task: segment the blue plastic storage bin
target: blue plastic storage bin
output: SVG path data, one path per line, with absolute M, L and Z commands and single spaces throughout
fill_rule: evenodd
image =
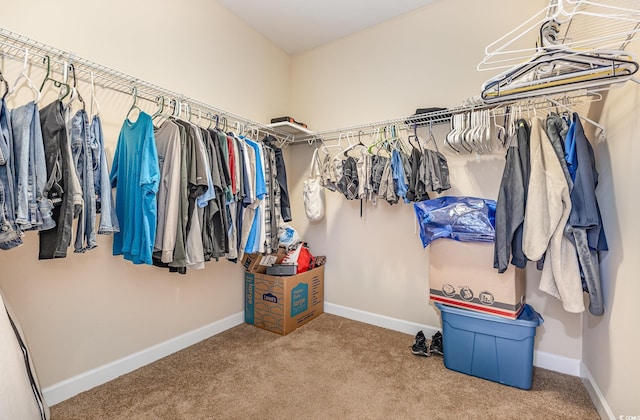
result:
M 443 330 L 444 364 L 449 369 L 522 389 L 530 389 L 532 384 L 533 358 L 534 339 L 537 327 L 543 323 L 542 317 L 530 306 L 526 305 L 517 319 L 512 320 L 479 312 L 457 308 L 441 304 L 435 303 L 441 311 Z

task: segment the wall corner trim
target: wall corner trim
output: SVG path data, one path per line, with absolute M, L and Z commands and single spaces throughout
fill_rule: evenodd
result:
M 601 418 L 606 419 L 614 420 L 615 418 L 614 414 L 607 402 L 597 383 L 586 365 L 582 362 L 580 365 L 580 376 L 585 387 Z
M 238 325 L 244 323 L 244 312 L 239 312 L 227 317 L 160 343 L 151 347 L 62 381 L 43 389 L 43 395 L 48 405 L 52 406 L 83 392 L 144 366 Z

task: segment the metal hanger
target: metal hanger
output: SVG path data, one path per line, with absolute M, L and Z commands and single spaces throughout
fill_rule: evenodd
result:
M 432 127 L 433 123 L 432 121 L 429 121 L 429 131 L 426 143 L 427 144 L 431 141 L 434 145 L 436 149 L 437 152 L 439 152 L 439 148 L 438 147 L 437 142 L 434 135 L 432 131 Z
M 138 98 L 137 93 L 137 87 L 133 85 L 132 90 L 133 102 L 131 106 L 126 115 L 126 119 L 130 120 L 131 113 L 135 110 L 138 110 L 138 112 L 142 112 L 142 110 L 138 107 L 137 102 Z
M 60 96 L 61 94 L 60 100 L 64 99 L 71 91 L 71 87 L 67 83 L 56 80 L 51 77 L 51 61 L 49 56 L 45 55 L 43 62 L 46 66 L 46 74 L 38 91 L 42 92 L 45 85 L 47 81 L 51 81 L 55 87 L 61 89 Z M 62 90 L 64 87 L 64 94 L 62 94 Z
M 589 18 L 594 31 L 593 36 L 588 39 L 589 45 L 580 40 L 574 41 L 570 39 L 562 40 L 564 46 L 570 45 L 577 50 L 585 50 L 585 47 L 601 40 L 610 45 L 617 40 L 627 42 L 639 31 L 637 26 L 640 22 L 640 16 L 637 9 L 625 8 L 623 4 L 608 4 L 604 2 L 598 2 L 582 0 L 550 0 L 549 5 L 522 23 L 514 29 L 487 46 L 485 50 L 486 57 L 477 65 L 477 70 L 489 70 L 510 67 L 529 59 L 547 45 L 554 42 L 542 42 L 534 47 L 524 48 L 517 44 L 518 40 L 533 31 L 539 29 L 541 25 L 548 25 L 549 21 L 569 27 L 573 18 L 577 16 L 583 16 Z M 620 30 L 620 24 L 625 24 L 624 30 Z
M 155 98 L 158 108 L 154 114 L 152 114 L 151 119 L 153 121 L 158 120 L 154 123 L 156 127 L 160 127 L 162 125 L 163 121 L 169 118 L 171 114 L 165 113 L 165 99 L 164 95 L 160 95 Z M 169 109 L 169 107 L 166 108 Z
M 488 81 L 483 84 L 481 97 L 486 103 L 528 96 L 532 94 L 556 93 L 583 87 L 592 87 L 630 80 L 640 67 L 631 54 L 623 51 L 599 51 L 595 53 L 584 53 L 561 48 L 551 49 L 535 56 L 526 63 L 516 66 Z
M 69 103 L 70 105 L 76 98 L 81 102 L 82 106 L 82 109 L 86 111 L 86 106 L 85 102 L 77 88 L 77 81 L 76 76 L 75 67 L 73 63 L 69 63 L 68 67 L 71 71 L 72 76 L 73 80 L 73 85 L 71 89 L 71 97 Z
M 601 135 L 605 135 L 605 129 L 603 126 L 596 122 L 586 117 L 582 116 L 580 116 L 581 119 L 590 123 L 591 124 L 595 127 L 600 129 L 601 131 Z M 555 105 L 567 110 L 567 111 L 571 113 L 574 112 L 572 109 L 558 101 L 555 100 L 549 97 L 545 97 L 548 101 Z

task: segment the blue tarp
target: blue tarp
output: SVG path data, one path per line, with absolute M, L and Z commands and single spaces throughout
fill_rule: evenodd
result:
M 414 207 L 420 230 L 420 237 L 425 248 L 434 240 L 442 238 L 448 238 L 460 241 L 473 242 L 495 242 L 495 219 L 496 201 L 481 198 L 469 197 L 444 196 L 440 198 L 414 203 Z

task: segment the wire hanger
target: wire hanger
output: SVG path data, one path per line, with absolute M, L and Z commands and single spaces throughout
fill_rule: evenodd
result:
M 140 108 L 138 107 L 137 102 L 138 98 L 137 93 L 137 87 L 133 85 L 132 90 L 133 102 L 131 106 L 126 115 L 126 119 L 130 121 L 131 121 L 131 113 L 135 110 L 139 111 L 138 112 L 138 117 L 140 112 L 142 112 Z
M 343 153 L 344 157 L 348 157 L 348 153 L 349 151 L 355 149 L 356 147 L 360 147 L 367 148 L 364 144 L 361 139 L 361 135 L 366 133 L 363 132 L 365 131 L 360 130 L 358 133 L 358 142 L 353 144 L 351 144 L 345 149 Z M 353 134 L 351 132 L 352 136 L 353 138 Z
M 61 89 L 60 94 L 61 95 L 60 100 L 64 99 L 70 93 L 71 89 L 67 83 L 56 80 L 50 77 L 51 73 L 51 61 L 49 56 L 46 54 L 42 62 L 46 64 L 46 74 L 38 91 L 42 92 L 45 85 L 47 81 L 51 81 L 55 87 Z M 62 92 L 63 87 L 64 89 L 64 96 Z
M 176 118 L 177 118 L 177 114 L 179 106 L 179 101 L 176 99 L 174 99 L 173 98 L 169 100 L 168 110 L 171 109 L 171 113 L 167 113 L 167 117 Z
M 93 106 L 95 103 L 96 109 L 96 111 L 95 116 L 99 116 L 100 112 L 100 107 L 95 93 L 94 76 L 94 72 L 92 71 L 91 70 L 90 75 L 91 90 L 90 107 L 90 115 L 94 115 L 93 112 Z
M 181 117 L 182 120 L 190 123 L 192 115 L 191 111 L 191 107 L 188 103 L 184 102 L 180 102 L 180 108 L 179 106 L 180 111 L 179 115 L 182 115 L 183 109 L 184 111 L 184 117 Z
M 412 126 L 413 130 L 413 134 L 410 133 L 407 138 L 408 143 L 415 149 L 417 150 L 421 150 L 421 146 L 419 138 L 417 134 L 417 124 L 413 124 Z M 416 140 L 416 144 L 413 143 L 412 140 Z
M 326 144 L 323 140 L 322 142 L 322 146 L 318 149 L 328 156 L 331 156 L 331 152 L 330 154 L 331 149 L 336 149 L 342 150 L 343 146 L 342 145 L 342 140 L 344 136 L 344 133 L 340 133 L 336 143 L 334 144 Z
M 605 134 L 605 129 L 603 126 L 596 122 L 586 117 L 580 115 L 579 117 L 583 120 L 588 122 L 594 126 L 595 127 L 601 129 L 600 136 L 604 136 Z M 548 101 L 570 112 L 570 113 L 574 112 L 572 109 L 558 101 L 549 97 L 545 97 Z
M 439 150 L 437 142 L 433 133 L 432 128 L 433 123 L 430 119 L 429 124 L 429 131 L 427 139 L 425 144 L 427 144 L 431 141 L 435 147 L 437 152 L 439 152 Z M 416 138 L 417 140 L 417 135 Z
M 76 98 L 81 102 L 82 106 L 82 109 L 86 111 L 86 106 L 85 102 L 77 88 L 77 83 L 76 76 L 75 67 L 73 63 L 69 63 L 68 67 L 71 71 L 72 76 L 73 80 L 73 85 L 71 89 L 71 97 L 69 103 L 70 105 Z
M 169 115 L 164 113 L 165 103 L 165 99 L 164 95 L 160 95 L 156 97 L 156 101 L 158 106 L 158 108 L 155 113 L 151 116 L 152 121 L 154 121 L 158 119 L 156 123 L 155 122 L 156 127 L 159 127 L 163 121 L 165 119 L 169 117 Z
M 19 82 L 24 79 L 29 87 L 34 93 L 34 103 L 37 104 L 40 100 L 42 96 L 41 92 L 35 85 L 32 80 L 28 77 L 27 73 L 28 65 L 28 58 L 29 52 L 28 48 L 25 48 L 25 54 L 24 58 L 23 67 L 18 77 L 9 92 L 8 96 L 11 97 L 16 93 Z

